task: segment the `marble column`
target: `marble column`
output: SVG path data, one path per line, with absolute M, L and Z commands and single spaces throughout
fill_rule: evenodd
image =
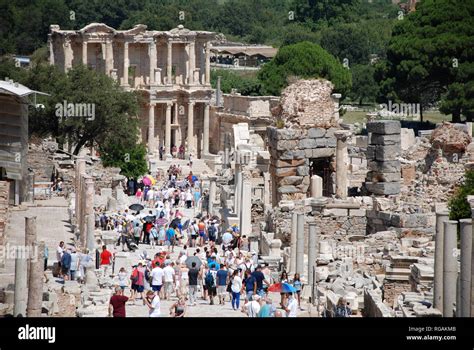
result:
M 82 64 L 86 66 L 87 66 L 87 57 L 88 53 L 87 48 L 88 43 L 87 43 L 86 39 L 83 39 L 82 46 Z
M 308 285 L 312 288 L 314 282 L 313 279 L 313 269 L 316 265 L 317 253 L 319 236 L 318 238 L 318 230 L 316 222 L 309 222 L 309 226 L 308 247 Z
M 35 252 L 35 257 L 31 260 L 29 269 L 30 269 L 28 292 L 27 311 L 27 317 L 40 317 L 42 312 L 43 290 L 44 261 L 45 242 L 39 242 L 41 243 L 34 242 L 33 249 Z
M 204 112 L 203 133 L 203 150 L 202 154 L 206 155 L 209 154 L 209 127 L 210 129 L 209 122 L 209 118 L 210 106 L 208 102 L 206 102 L 204 106 Z
M 443 317 L 453 317 L 453 311 L 456 298 L 457 277 L 458 273 L 457 268 L 457 260 L 456 256 L 457 246 L 457 221 L 452 220 L 444 221 L 444 243 L 443 266 L 444 266 L 443 273 Z
M 290 238 L 290 264 L 289 269 L 291 276 L 292 274 L 293 276 L 296 271 L 296 258 L 297 254 L 296 250 L 297 234 L 297 222 L 298 214 L 294 211 L 292 215 Z
M 49 55 L 49 63 L 50 65 L 54 65 L 55 64 L 54 51 L 53 41 L 50 34 L 48 36 Z
M 149 75 L 149 79 L 150 85 L 156 84 L 155 83 L 155 71 L 157 63 L 157 50 L 155 41 L 153 40 L 149 45 L 149 58 L 150 64 Z
M 95 219 L 94 210 L 94 193 L 95 195 L 94 186 L 94 182 L 92 178 L 88 176 L 85 180 L 85 198 L 84 215 L 88 215 L 94 219 Z M 80 241 L 83 248 L 86 244 L 87 240 L 87 236 L 91 234 L 93 235 L 95 231 L 89 232 L 89 228 L 86 220 L 84 220 L 84 229 L 82 233 L 81 231 Z
M 242 186 L 242 172 L 241 165 L 237 163 L 235 165 L 235 187 L 234 208 L 234 212 L 240 217 L 241 196 Z
M 95 219 L 94 215 L 87 215 L 86 221 L 87 225 L 87 235 L 85 245 L 89 251 L 90 252 L 92 252 L 95 248 Z
M 264 178 L 264 210 L 265 214 L 268 210 L 271 210 L 271 202 L 270 198 L 271 188 L 271 176 L 269 172 L 264 172 L 263 176 Z
M 171 102 L 167 102 L 166 112 L 165 127 L 165 146 L 166 158 L 171 158 L 171 110 L 173 103 Z
M 305 223 L 305 214 L 297 214 L 297 230 L 296 253 L 296 270 L 295 272 L 300 274 L 301 278 L 304 274 L 304 253 L 305 239 L 304 241 L 305 235 L 304 231 Z
M 347 140 L 350 135 L 350 132 L 344 130 L 340 130 L 333 133 L 337 139 L 336 152 L 336 195 L 338 198 L 345 199 L 347 198 L 348 189 L 347 176 L 347 165 L 345 161 L 347 157 Z
M 13 313 L 15 317 L 20 315 L 24 317 L 26 316 L 27 303 L 28 295 L 28 289 L 27 268 L 28 264 L 25 254 L 26 256 L 27 250 L 23 247 L 19 246 L 16 248 L 15 265 L 15 270 L 14 301 L 14 311 Z
M 209 181 L 210 185 L 209 190 L 209 202 L 208 206 L 209 210 L 208 210 L 211 216 L 214 215 L 214 204 L 216 196 L 216 183 L 217 177 L 215 177 L 211 176 L 210 178 L 209 176 Z
M 106 75 L 111 76 L 111 73 L 114 66 L 113 49 L 113 44 L 111 40 L 109 39 L 107 39 L 105 44 L 106 54 L 105 60 L 106 60 L 105 64 L 106 70 Z
M 63 47 L 64 51 L 64 66 L 65 72 L 72 68 L 73 52 L 71 45 L 71 39 L 66 37 L 64 41 Z
M 192 40 L 189 44 L 189 69 L 188 76 L 189 84 L 194 84 L 194 80 L 195 60 L 195 42 L 193 41 Z
M 320 176 L 316 175 L 312 175 L 314 176 L 311 176 L 311 197 L 315 198 L 324 196 L 323 195 L 323 180 Z
M 154 154 L 156 150 L 155 139 L 155 108 L 156 104 L 154 103 L 150 103 L 149 106 L 148 130 L 148 153 L 150 154 Z
M 205 52 L 205 83 L 206 85 L 210 85 L 210 42 L 208 42 L 206 43 Z
M 461 317 L 471 317 L 471 277 L 472 273 L 471 269 L 472 257 L 472 249 L 473 241 L 472 237 L 473 233 L 472 228 L 472 219 L 460 219 L 461 228 L 460 232 L 461 254 L 460 258 L 461 262 L 460 277 L 460 304 L 456 308 L 458 312 L 456 313 Z
M 240 226 L 241 234 L 249 237 L 252 235 L 251 214 L 252 184 L 250 179 L 243 179 L 241 198 L 241 203 Z
M 30 268 L 32 251 L 33 250 L 33 246 L 37 239 L 37 235 L 36 216 L 32 217 L 25 217 L 25 246 L 27 250 L 29 253 L 27 260 L 27 274 L 28 274 L 27 278 L 29 281 L 29 277 L 31 273 L 31 272 Z
M 172 42 L 170 41 L 168 41 L 167 46 L 167 83 L 168 85 L 172 84 Z
M 128 74 L 129 66 L 129 44 L 128 42 L 124 42 L 124 51 L 123 70 L 123 79 L 122 86 L 129 86 L 129 78 Z
M 186 150 L 188 155 L 191 153 L 194 157 L 195 156 L 194 139 L 194 108 L 195 102 L 193 101 L 189 101 L 188 104 L 188 111 L 187 132 L 187 146 Z
M 434 274 L 434 308 L 443 311 L 443 273 L 444 237 L 444 222 L 449 220 L 449 212 L 446 210 L 436 212 L 436 224 L 435 247 Z
M 85 159 L 81 157 L 76 158 L 75 181 L 75 231 L 77 232 L 79 229 L 79 223 L 81 215 L 81 199 L 82 195 L 81 186 L 81 175 L 85 173 L 85 168 L 86 166 Z

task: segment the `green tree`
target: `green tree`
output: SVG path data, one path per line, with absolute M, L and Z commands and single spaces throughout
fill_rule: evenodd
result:
M 262 82 L 264 94 L 279 95 L 282 89 L 288 85 L 288 77 L 295 76 L 301 78 L 324 78 L 331 81 L 335 87 L 335 91 L 345 95 L 349 92 L 351 85 L 351 75 L 348 69 L 344 68 L 334 57 L 318 45 L 307 42 L 302 42 L 295 44 L 282 47 L 272 61 L 264 65 L 258 74 L 258 78 Z
M 147 173 L 148 171 L 148 166 L 145 159 L 146 155 L 146 150 L 143 144 L 134 144 L 130 143 L 127 145 L 117 141 L 114 137 L 109 137 L 99 148 L 104 166 L 120 167 L 121 171 L 121 174 L 129 178 L 136 178 Z
M 351 67 L 352 79 L 352 88 L 349 97 L 353 100 L 357 100 L 360 106 L 364 102 L 375 102 L 378 94 L 378 89 L 379 89 L 374 77 L 375 72 L 375 68 L 371 65 L 356 65 Z
M 417 10 L 404 17 L 395 27 L 387 52 L 387 62 L 381 64 L 378 76 L 381 81 L 381 93 L 408 103 L 419 103 L 422 109 L 437 102 L 442 98 L 442 106 L 441 110 L 445 113 L 451 113 L 453 121 L 460 121 L 461 115 L 472 118 L 473 106 L 470 97 L 473 93 L 472 82 L 474 76 L 472 66 L 474 59 L 474 52 L 471 47 L 474 40 L 474 32 L 472 28 L 474 12 L 474 3 L 470 1 L 462 2 L 446 0 L 426 0 L 417 4 Z
M 233 71 L 221 69 L 222 70 L 211 70 L 211 84 L 214 89 L 217 85 L 217 77 L 221 75 L 221 91 L 224 93 L 230 93 L 232 89 L 236 89 L 239 93 L 243 95 L 258 96 L 262 94 L 262 85 L 260 81 L 254 76 L 244 76 Z
M 465 172 L 465 180 L 463 184 L 457 188 L 454 194 L 451 198 L 448 203 L 448 207 L 450 211 L 449 218 L 451 220 L 457 220 L 465 218 L 471 218 L 471 209 L 469 204 L 467 200 L 467 195 L 474 195 L 474 171 L 470 170 Z

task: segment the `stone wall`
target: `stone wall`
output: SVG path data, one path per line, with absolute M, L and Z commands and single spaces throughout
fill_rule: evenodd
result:
M 365 289 L 364 294 L 364 305 L 363 316 L 368 317 L 393 317 L 394 313 L 389 307 L 385 305 L 382 301 L 381 293 L 377 290 L 373 290 Z
M 336 139 L 333 133 L 338 129 L 333 127 L 328 129 L 320 128 L 298 129 L 267 127 L 267 133 L 271 158 L 270 171 L 273 182 L 273 205 L 275 206 L 281 200 L 296 200 L 306 198 L 310 182 L 310 159 L 314 158 L 335 157 Z

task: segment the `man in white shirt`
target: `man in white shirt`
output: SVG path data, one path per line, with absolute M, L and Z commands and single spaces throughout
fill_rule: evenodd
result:
M 288 303 L 286 307 L 285 308 L 286 314 L 287 312 L 287 317 L 297 317 L 298 303 L 296 299 L 294 298 L 293 293 L 288 293 Z
M 151 273 L 152 280 L 151 287 L 154 292 L 159 293 L 160 293 L 163 283 L 164 272 L 162 268 L 157 264 L 156 265 L 152 270 Z
M 171 298 L 171 295 L 174 289 L 175 273 L 174 267 L 173 269 L 174 263 L 172 262 L 168 264 L 167 264 L 165 268 L 163 269 L 164 277 L 164 284 L 163 299 L 167 299 L 169 295 Z
M 56 256 L 58 264 L 58 273 L 60 278 L 62 276 L 61 267 L 61 260 L 64 253 L 64 250 L 65 246 L 64 241 L 61 241 L 56 249 Z
M 254 300 L 248 302 L 244 305 L 243 312 L 247 314 L 248 317 L 257 317 L 261 307 L 260 302 L 260 297 L 259 295 L 255 295 L 251 298 Z

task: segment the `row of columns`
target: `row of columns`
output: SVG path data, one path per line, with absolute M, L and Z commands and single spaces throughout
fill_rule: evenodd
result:
M 25 217 L 25 245 L 17 247 L 15 262 L 15 276 L 14 299 L 14 317 L 20 316 L 37 317 L 41 317 L 43 294 L 43 277 L 45 242 L 38 242 L 36 228 L 36 217 Z
M 304 264 L 305 244 L 305 225 L 306 223 L 305 214 L 297 213 L 294 212 L 292 216 L 291 226 L 290 247 L 290 265 L 289 267 L 290 275 L 294 275 L 295 273 L 299 273 L 300 277 L 305 276 L 310 286 L 313 284 L 313 269 L 316 265 L 319 243 L 319 236 L 316 222 L 312 221 L 308 222 L 309 229 L 308 232 L 308 244 L 307 248 L 308 262 L 307 277 L 305 274 Z
M 157 83 L 161 84 L 161 69 L 157 68 L 157 46 L 155 41 L 150 42 L 148 51 L 150 63 L 149 72 L 149 81 L 150 85 Z M 199 78 L 195 76 L 196 69 L 195 64 L 196 55 L 195 48 L 195 42 L 193 41 L 186 44 L 186 51 L 189 58 L 187 66 L 188 74 L 188 79 L 189 85 L 199 81 Z M 102 47 L 103 57 L 106 63 L 106 74 L 111 75 L 114 65 L 113 42 L 108 38 L 105 43 L 101 43 Z M 66 37 L 63 44 L 63 50 L 65 62 L 65 71 L 69 70 L 72 66 L 73 56 L 74 56 L 70 38 Z M 129 54 L 129 42 L 125 41 L 123 53 L 123 77 L 122 86 L 129 86 L 128 79 L 128 70 L 130 65 Z M 167 41 L 167 85 L 171 84 L 172 80 L 172 41 Z M 205 44 L 205 84 L 210 86 L 210 44 Z M 82 64 L 87 66 L 88 43 L 85 39 L 82 43 Z M 50 51 L 50 63 L 54 65 L 54 54 L 52 40 L 49 41 Z
M 195 143 L 194 132 L 194 108 L 196 101 L 189 101 L 188 104 L 187 129 L 187 151 L 195 155 L 196 151 L 194 148 Z M 149 153 L 153 153 L 156 149 L 155 128 L 155 108 L 158 103 L 150 103 L 149 106 L 148 129 L 148 145 Z M 165 123 L 165 149 L 167 153 L 167 157 L 171 157 L 171 140 L 172 112 L 173 102 L 166 102 Z M 210 106 L 208 102 L 204 102 L 203 134 L 203 154 L 209 154 L 209 124 Z
M 434 307 L 442 312 L 444 317 L 454 317 L 454 309 L 456 309 L 456 317 L 470 317 L 474 315 L 474 285 L 473 270 L 474 266 L 473 245 L 473 230 L 472 219 L 462 219 L 459 221 L 460 227 L 460 244 L 461 250 L 460 263 L 460 272 L 458 275 L 458 261 L 457 257 L 458 233 L 458 221 L 449 220 L 449 212 L 446 210 L 438 210 L 436 214 L 435 256 L 434 275 Z M 474 203 L 470 203 L 473 214 L 474 214 Z

